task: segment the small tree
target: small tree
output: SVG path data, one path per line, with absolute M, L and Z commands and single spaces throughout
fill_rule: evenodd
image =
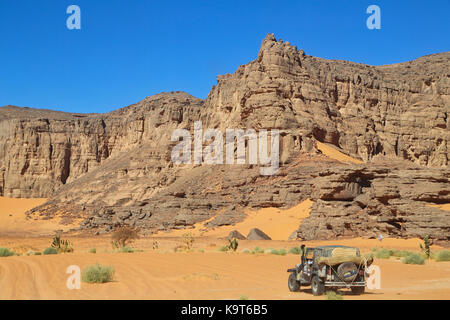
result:
M 233 250 L 235 252 L 237 250 L 238 246 L 238 240 L 236 238 L 228 239 L 229 243 L 227 247 L 228 250 Z
M 430 259 L 431 255 L 431 251 L 430 246 L 431 248 L 432 243 L 429 237 L 429 235 L 426 235 L 423 240 L 424 244 L 420 244 L 420 248 L 424 254 L 427 259 Z
M 112 239 L 111 243 L 114 248 L 122 248 L 131 243 L 135 240 L 139 238 L 138 234 L 136 230 L 130 227 L 126 226 L 123 226 L 114 231 L 112 235 Z
M 52 242 L 51 247 L 57 250 L 58 253 L 62 253 L 73 252 L 73 248 L 71 244 L 68 240 L 65 240 L 61 239 L 61 235 L 60 233 L 56 233 L 54 237 Z

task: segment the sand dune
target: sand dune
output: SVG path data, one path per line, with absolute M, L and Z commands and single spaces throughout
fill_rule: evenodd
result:
M 42 220 L 27 219 L 25 213 L 27 211 L 46 202 L 48 199 L 33 198 L 35 199 L 21 199 L 0 197 L 0 235 L 16 235 L 23 236 L 32 235 L 51 234 L 58 230 L 68 230 L 75 227 L 75 224 L 69 225 L 59 225 L 60 219 Z
M 322 153 L 330 158 L 334 159 L 338 161 L 346 163 L 363 164 L 364 162 L 360 160 L 356 159 L 345 154 L 338 150 L 336 147 L 317 141 L 317 147 Z
M 196 224 L 193 229 L 185 230 L 174 230 L 166 233 L 160 232 L 157 236 L 170 236 L 168 237 L 180 236 L 188 231 L 193 233 L 195 236 L 216 237 L 225 237 L 233 230 L 237 230 L 246 236 L 251 228 L 258 228 L 262 230 L 274 240 L 287 240 L 292 233 L 297 229 L 303 219 L 309 216 L 310 208 L 313 202 L 308 199 L 295 206 L 286 210 L 282 210 L 275 208 L 266 208 L 256 211 L 246 210 L 247 216 L 244 221 L 238 223 L 232 226 L 223 226 L 210 230 L 205 231 L 205 224 L 213 218 L 201 223 Z

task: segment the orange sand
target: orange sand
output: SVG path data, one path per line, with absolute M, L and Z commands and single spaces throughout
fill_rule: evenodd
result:
M 204 222 L 194 225 L 194 229 L 186 230 L 174 230 L 167 233 L 159 233 L 158 236 L 171 236 L 169 237 L 180 236 L 188 231 L 197 236 L 214 237 L 219 238 L 228 236 L 229 232 L 236 229 L 246 237 L 251 228 L 259 228 L 274 240 L 287 240 L 294 230 L 295 231 L 301 223 L 303 219 L 309 216 L 311 205 L 314 203 L 308 199 L 295 206 L 286 210 L 282 210 L 275 208 L 266 208 L 256 211 L 246 210 L 247 216 L 244 221 L 238 223 L 232 226 L 224 226 L 211 230 L 203 231 L 206 223 L 214 218 L 214 217 Z
M 317 146 L 318 148 L 322 153 L 330 158 L 334 159 L 338 161 L 346 163 L 363 164 L 364 162 L 360 160 L 356 159 L 345 154 L 338 150 L 336 147 L 317 141 Z
M 0 197 L 0 235 L 17 235 L 24 236 L 28 235 L 49 234 L 53 233 L 57 230 L 67 230 L 74 227 L 73 225 L 64 226 L 59 224 L 60 219 L 42 220 L 26 219 L 25 212 L 37 206 L 41 205 L 47 201 L 47 199 L 21 199 Z
M 249 213 L 248 219 L 232 227 L 217 228 L 202 235 L 199 226 L 191 230 L 197 235 L 191 252 L 175 253 L 173 249 L 183 241 L 178 235 L 187 231 L 181 230 L 157 236 L 143 237 L 132 245 L 145 251 L 136 253 L 117 253 L 112 251 L 109 235 L 96 236 L 64 234 L 62 238 L 70 240 L 75 249 L 74 253 L 54 255 L 0 257 L 0 299 L 239 299 L 243 294 L 250 299 L 327 299 L 323 297 L 314 297 L 307 286 L 301 292 L 291 293 L 287 287 L 287 269 L 299 263 L 299 255 L 246 254 L 241 252 L 245 248 L 252 249 L 257 246 L 264 248 L 289 248 L 300 245 L 300 241 L 286 241 L 287 236 L 298 226 L 299 221 L 307 216 L 312 202 L 308 200 L 288 210 L 265 209 Z M 427 261 L 425 265 L 405 265 L 398 259 L 392 258 L 387 260 L 375 259 L 375 264 L 381 268 L 381 289 L 367 290 L 366 294 L 359 296 L 344 294 L 344 300 L 359 299 L 450 299 L 450 262 Z M 48 225 L 60 227 L 56 222 L 42 221 L 25 221 L 23 215 L 25 210 L 46 200 L 23 200 L 1 198 L 1 224 L 10 233 L 0 233 L 0 247 L 6 247 L 23 254 L 29 249 L 41 251 L 51 244 L 51 236 L 36 236 L 31 227 L 36 227 L 37 233 L 48 230 Z M 80 290 L 70 290 L 65 286 L 69 275 L 65 272 L 70 265 L 76 265 L 82 268 L 95 263 L 114 266 L 116 272 L 113 282 L 102 284 L 82 284 Z M 394 239 L 386 238 L 381 242 L 375 239 L 354 238 L 342 240 L 302 242 L 309 246 L 336 244 L 355 246 L 368 253 L 372 247 L 399 249 L 419 250 L 420 239 Z M 230 229 L 237 229 L 245 234 L 252 227 L 260 227 L 275 239 L 284 240 L 260 241 L 241 240 L 237 253 L 226 253 L 216 250 L 227 242 L 217 238 L 227 235 Z M 87 253 L 90 248 L 97 248 L 97 254 Z M 442 247 L 432 246 L 432 251 L 439 251 Z M 158 248 L 153 250 L 154 242 L 158 242 Z M 24 233 L 25 228 L 31 231 Z
M 428 206 L 436 207 L 442 210 L 450 211 L 450 203 L 446 203 L 448 204 L 431 204 Z

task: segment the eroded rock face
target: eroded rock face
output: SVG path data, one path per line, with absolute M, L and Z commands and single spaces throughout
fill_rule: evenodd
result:
M 417 167 L 400 168 L 396 167 L 390 168 L 379 166 L 361 166 L 353 168 L 336 167 L 322 172 L 312 181 L 313 187 L 312 198 L 315 202 L 309 217 L 304 220 L 298 231 L 298 237 L 306 240 L 319 239 L 333 239 L 337 237 L 356 236 L 375 238 L 380 234 L 402 237 L 422 237 L 427 234 L 436 239 L 450 241 L 450 211 L 440 210 L 436 205 L 450 202 L 450 169 L 424 169 Z
M 156 145 L 162 140 L 169 144 L 171 131 L 178 127 L 187 126 L 190 122 L 198 119 L 204 102 L 185 93 L 176 92 L 169 94 L 162 94 L 147 98 L 137 104 L 106 114 L 71 114 L 47 110 L 41 110 L 8 106 L 0 109 L 0 195 L 11 197 L 49 197 L 60 187 L 99 167 L 107 159 L 122 155 L 145 141 L 151 141 Z M 164 155 L 158 151 L 157 157 Z
M 12 107 L 0 108 L 0 195 L 15 197 L 50 197 L 49 202 L 29 212 L 29 217 L 50 218 L 59 215 L 69 222 L 74 218 L 84 218 L 81 228 L 108 232 L 117 226 L 128 224 L 151 232 L 176 228 L 191 228 L 195 223 L 211 219 L 205 227 L 231 225 L 245 218 L 244 208 L 257 209 L 268 207 L 289 208 L 310 197 L 316 201 L 310 216 L 294 235 L 301 238 L 313 239 L 360 235 L 372 237 L 379 233 L 407 237 L 430 234 L 435 238 L 448 239 L 450 220 L 447 212 L 427 205 L 450 203 L 448 173 L 450 126 L 450 52 L 432 55 L 406 63 L 376 67 L 343 61 L 326 60 L 306 55 L 303 51 L 269 34 L 263 41 L 257 59 L 238 68 L 235 73 L 220 76 L 205 102 L 181 92 L 159 94 L 128 107 L 106 114 L 83 115 Z M 229 129 L 279 129 L 281 142 L 281 167 L 276 176 L 261 176 L 256 165 L 173 165 L 170 154 L 175 143 L 170 138 L 175 129 L 193 129 L 193 121 L 201 120 L 204 128 Z M 365 162 L 362 166 L 345 165 L 320 154 L 316 141 L 332 144 L 343 152 Z
M 333 144 L 341 148 L 348 154 L 368 162 L 377 156 L 405 159 L 422 166 L 437 167 L 446 167 L 450 156 L 449 142 L 450 138 L 450 83 L 449 70 L 450 52 L 426 56 L 410 62 L 377 67 L 343 61 L 327 60 L 306 55 L 286 42 L 276 40 L 273 35 L 268 35 L 263 42 L 257 59 L 246 65 L 240 66 L 235 73 L 218 77 L 218 83 L 211 91 L 206 102 L 211 127 L 229 128 L 236 125 L 246 128 L 279 128 L 282 132 L 282 161 L 288 161 L 297 150 L 312 151 L 311 139 Z

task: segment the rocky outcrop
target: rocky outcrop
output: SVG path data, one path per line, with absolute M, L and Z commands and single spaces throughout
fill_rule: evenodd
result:
M 282 132 L 282 161 L 288 161 L 298 151 L 310 151 L 314 148 L 313 139 L 335 145 L 348 154 L 367 162 L 379 156 L 397 159 L 405 159 L 417 164 L 430 167 L 446 167 L 450 156 L 450 116 L 450 83 L 449 70 L 450 52 L 426 56 L 410 62 L 377 67 L 343 61 L 327 60 L 306 55 L 303 51 L 281 40 L 277 41 L 273 35 L 268 35 L 263 41 L 257 59 L 246 65 L 240 66 L 235 73 L 218 77 L 218 83 L 211 91 L 206 101 L 209 123 L 210 127 L 230 128 L 237 125 L 246 128 L 279 128 Z
M 144 141 L 152 141 L 155 145 L 161 140 L 170 142 L 170 130 L 181 126 L 185 126 L 197 119 L 204 102 L 185 93 L 176 92 L 169 94 L 162 94 L 147 98 L 137 104 L 106 114 L 72 114 L 47 110 L 41 110 L 8 106 L 0 109 L 0 195 L 11 197 L 49 197 L 60 187 L 101 166 L 106 159 L 113 158 L 129 151 Z
M 310 56 L 270 34 L 263 41 L 257 59 L 238 68 L 235 73 L 220 76 L 205 101 L 181 92 L 165 93 L 149 97 L 134 105 L 106 114 L 73 114 L 8 106 L 0 109 L 0 195 L 12 197 L 50 197 L 49 202 L 28 212 L 29 217 L 47 218 L 61 216 L 68 222 L 75 218 L 85 218 L 80 227 L 102 233 L 124 224 L 135 226 L 149 233 L 174 228 L 189 228 L 198 222 L 207 220 L 206 228 L 235 224 L 245 217 L 244 208 L 257 209 L 267 207 L 289 208 L 310 197 L 315 201 L 311 215 L 292 236 L 313 239 L 358 235 L 372 237 L 379 233 L 402 237 L 420 236 L 429 233 L 435 238 L 448 239 L 450 220 L 447 212 L 428 205 L 448 203 L 448 169 L 450 130 L 450 52 L 422 57 L 414 61 L 388 66 L 371 66 L 343 61 L 327 60 Z M 227 129 L 279 129 L 281 142 L 281 166 L 276 176 L 261 176 L 257 165 L 174 165 L 170 153 L 176 142 L 171 142 L 171 133 L 176 129 L 193 130 L 193 121 L 201 120 L 204 128 Z M 360 166 L 345 165 L 321 154 L 317 147 L 317 141 L 333 145 L 336 149 L 365 163 Z
M 234 230 L 232 231 L 231 231 L 227 237 L 228 240 L 231 240 L 235 238 L 235 239 L 242 240 L 246 240 L 246 237 L 239 232 L 240 231 Z
M 252 228 L 247 236 L 247 240 L 271 240 L 271 238 L 265 233 L 259 229 L 257 228 Z
M 380 234 L 407 238 L 412 237 L 422 237 L 427 234 L 436 239 L 450 240 L 450 212 L 439 209 L 436 205 L 450 202 L 450 169 L 423 169 L 418 167 L 400 168 L 388 168 L 384 166 L 376 166 L 370 167 L 362 166 L 355 168 L 337 167 L 321 172 L 319 176 L 312 181 L 314 188 L 312 198 L 315 202 L 308 218 L 304 220 L 298 231 L 298 237 L 309 240 L 316 239 L 332 239 L 337 237 L 356 236 L 375 238 Z

